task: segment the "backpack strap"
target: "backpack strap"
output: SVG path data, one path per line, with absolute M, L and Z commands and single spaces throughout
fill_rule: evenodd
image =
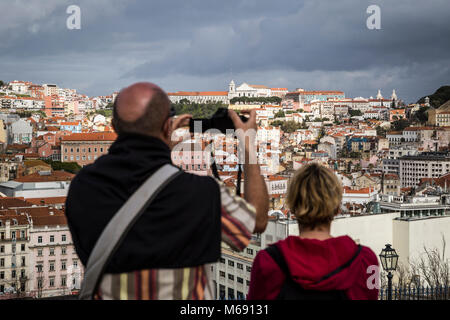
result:
M 280 250 L 277 246 L 276 244 L 273 244 L 268 247 L 265 250 L 271 257 L 276 263 L 284 274 L 286 275 L 289 280 L 290 278 L 290 272 L 286 262 Z
M 272 258 L 277 264 L 282 271 L 289 279 L 291 278 L 289 269 L 285 260 L 279 248 L 274 244 L 265 249 L 265 250 Z M 318 281 L 315 283 L 318 283 L 327 279 L 338 273 L 344 269 L 350 266 L 360 253 L 362 249 L 362 245 L 358 245 L 358 247 L 355 253 L 350 260 L 345 263 L 336 269 L 324 276 Z
M 350 266 L 360 253 L 362 249 L 362 245 L 358 245 L 358 247 L 355 253 L 350 260 L 345 263 L 336 269 L 324 276 L 318 281 L 317 280 L 316 284 L 329 278 L 338 273 L 344 269 Z

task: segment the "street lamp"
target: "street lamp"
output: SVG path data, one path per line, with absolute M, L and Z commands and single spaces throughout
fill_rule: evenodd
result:
M 383 269 L 388 273 L 387 278 L 388 276 L 388 300 L 392 300 L 392 278 L 393 276 L 391 272 L 396 270 L 398 261 L 398 257 L 399 257 L 395 250 L 395 249 L 392 248 L 390 244 L 386 244 L 386 246 L 379 255 Z

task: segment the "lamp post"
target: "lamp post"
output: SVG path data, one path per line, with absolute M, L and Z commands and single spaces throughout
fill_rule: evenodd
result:
M 395 249 L 392 248 L 390 244 L 386 244 L 385 248 L 383 249 L 382 250 L 379 256 L 381 261 L 382 266 L 384 270 L 384 271 L 388 272 L 387 279 L 388 277 L 388 300 L 392 300 L 392 278 L 393 276 L 391 272 L 396 270 L 398 261 L 398 257 L 399 257 L 395 250 Z

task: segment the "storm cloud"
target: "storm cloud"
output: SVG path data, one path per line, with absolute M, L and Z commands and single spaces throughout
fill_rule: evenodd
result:
M 168 91 L 181 90 L 226 90 L 230 80 L 280 87 L 314 89 L 341 89 L 349 96 L 374 96 L 379 88 L 387 97 L 395 87 L 400 98 L 412 102 L 442 85 L 450 83 L 450 21 L 448 17 L 450 2 L 446 0 L 418 1 L 408 0 L 375 0 L 369 1 L 351 0 L 232 0 L 228 1 L 204 0 L 127 1 L 123 0 L 81 0 L 76 2 L 61 0 L 12 1 L 0 0 L 0 80 L 29 80 L 39 83 L 56 83 L 60 86 L 74 88 L 89 95 L 105 95 L 136 81 L 144 80 L 156 82 Z M 82 16 L 81 30 L 67 30 L 66 25 L 66 8 L 72 4 L 80 5 Z M 367 6 L 377 4 L 381 9 L 381 30 L 369 30 L 366 26 Z

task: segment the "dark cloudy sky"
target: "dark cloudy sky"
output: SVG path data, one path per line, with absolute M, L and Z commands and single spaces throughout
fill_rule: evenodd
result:
M 232 77 L 236 83 L 263 84 L 274 87 L 344 90 L 347 96 L 375 96 L 379 87 L 385 96 L 389 96 L 394 88 L 406 102 L 415 102 L 419 97 L 433 92 L 441 85 L 450 84 L 450 0 L 264 0 L 84 0 L 0 0 L 0 80 L 30 80 L 37 83 L 56 83 L 62 87 L 75 88 L 88 95 L 105 95 L 136 81 L 146 80 L 160 84 L 166 91 L 185 90 L 226 90 Z M 81 30 L 67 30 L 66 25 L 66 8 L 72 4 L 80 5 L 82 17 Z M 370 30 L 366 28 L 367 6 L 377 4 L 381 9 L 381 30 Z

